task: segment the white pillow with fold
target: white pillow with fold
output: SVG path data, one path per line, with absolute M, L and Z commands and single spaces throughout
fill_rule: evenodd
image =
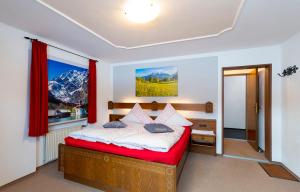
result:
M 138 103 L 136 103 L 129 113 L 124 117 L 121 119 L 119 120 L 125 123 L 128 122 L 140 123 L 145 124 L 153 123 L 154 121 L 146 114 Z
M 171 125 L 184 126 L 191 126 L 193 123 L 184 118 L 183 116 L 176 111 L 172 105 L 168 103 L 164 109 L 155 120 L 154 122 L 157 123 L 167 124 Z

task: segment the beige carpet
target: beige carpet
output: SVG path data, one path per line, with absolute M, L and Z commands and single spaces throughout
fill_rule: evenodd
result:
M 216 157 L 194 153 L 190 153 L 184 168 L 178 187 L 178 192 L 198 192 L 202 191 L 217 192 L 294 192 L 300 192 L 300 183 L 269 177 L 257 162 L 221 157 Z M 91 188 L 63 179 L 62 173 L 57 172 L 56 163 L 52 163 L 42 168 L 35 174 L 13 184 L 7 186 L 0 190 L 2 192 L 81 192 L 98 192 L 98 190 Z
M 247 141 L 230 139 L 224 139 L 224 154 L 226 155 L 230 155 L 242 157 L 251 158 L 261 160 L 267 160 L 263 153 L 258 153 L 260 152 L 255 151 Z
M 23 178 L 19 181 L 14 182 L 16 183 L 9 184 L 2 189 L 1 192 L 100 192 L 102 191 L 92 188 L 70 181 L 64 179 L 62 173 L 57 171 L 57 162 L 54 162 L 42 167 L 34 174 L 28 176 L 23 179 Z
M 300 192 L 300 183 L 298 182 L 290 181 L 269 177 L 257 162 L 230 158 L 209 156 L 191 153 L 188 160 L 185 165 L 183 173 L 179 183 L 178 190 L 180 192 L 207 192 L 205 191 L 214 192 Z

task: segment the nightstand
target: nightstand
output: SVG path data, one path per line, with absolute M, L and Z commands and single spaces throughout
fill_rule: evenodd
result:
M 205 154 L 216 155 L 216 120 L 210 119 L 195 119 L 191 121 L 194 123 L 193 124 L 192 129 L 191 142 L 190 150 L 193 152 L 203 153 Z

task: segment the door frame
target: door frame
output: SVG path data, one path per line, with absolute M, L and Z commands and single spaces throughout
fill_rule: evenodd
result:
M 220 154 L 224 155 L 224 71 L 227 70 L 251 69 L 254 68 L 264 68 L 266 69 L 265 80 L 265 98 L 264 96 L 265 104 L 265 110 L 264 108 L 265 113 L 264 115 L 265 121 L 264 126 L 265 124 L 265 157 L 270 161 L 272 161 L 272 64 L 259 64 L 257 65 L 238 66 L 228 67 L 223 67 L 222 70 L 222 153 Z

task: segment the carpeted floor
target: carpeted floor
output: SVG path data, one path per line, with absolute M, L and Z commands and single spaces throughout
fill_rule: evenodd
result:
M 290 192 L 300 192 L 300 183 L 269 177 L 257 162 L 251 161 L 220 157 L 211 156 L 194 153 L 190 153 L 181 176 L 178 187 L 178 192 L 197 192 L 201 191 L 220 192 Z M 36 174 L 29 176 L 22 180 L 4 187 L 0 192 L 80 192 L 100 192 L 98 190 L 91 188 L 63 179 L 63 174 L 57 171 L 57 166 L 56 162 L 45 166 L 38 170 Z
M 267 161 L 267 159 L 264 155 L 264 153 L 260 153 L 254 150 L 249 143 L 245 140 L 244 140 L 225 139 L 224 140 L 224 154 L 227 155 L 243 157 L 261 160 Z

